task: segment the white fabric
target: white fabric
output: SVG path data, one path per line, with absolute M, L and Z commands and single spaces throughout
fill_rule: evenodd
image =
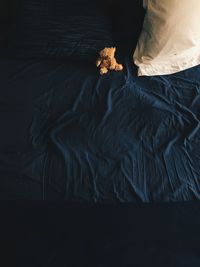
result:
M 200 0 L 144 0 L 143 3 L 147 10 L 144 21 L 143 29 L 133 56 L 134 62 L 138 67 L 138 76 L 146 75 L 149 76 L 170 74 L 175 73 L 200 64 Z

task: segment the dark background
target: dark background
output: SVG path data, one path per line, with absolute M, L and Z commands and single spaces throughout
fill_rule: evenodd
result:
M 0 234 L 0 243 L 1 247 L 0 254 L 0 266 L 9 267 L 81 267 L 152 267 L 200 267 L 200 240 L 199 236 L 200 214 L 200 207 L 198 202 L 194 203 L 152 204 L 147 204 L 95 205 L 60 203 L 30 202 L 24 203 L 1 203 L 0 208 L 1 223 Z
M 0 50 L 6 46 L 6 41 L 9 30 L 10 27 L 14 19 L 15 15 L 15 10 L 16 0 L 0 0 Z
M 0 0 L 0 17 L 1 21 L 9 22 L 13 17 L 15 13 L 15 10 L 16 0 Z

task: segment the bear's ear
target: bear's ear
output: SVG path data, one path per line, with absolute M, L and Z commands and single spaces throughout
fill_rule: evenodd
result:
M 107 54 L 108 50 L 109 49 L 105 47 L 105 48 L 100 51 L 99 53 L 101 57 L 105 57 Z
M 116 47 L 111 47 L 110 50 L 111 51 L 115 53 L 116 49 Z
M 99 51 L 99 55 L 100 54 L 105 50 L 103 49 Z

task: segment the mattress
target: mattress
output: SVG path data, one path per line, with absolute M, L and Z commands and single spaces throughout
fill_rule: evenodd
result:
M 199 128 L 200 110 L 200 66 L 170 76 L 136 77 L 136 70 L 127 57 L 123 57 L 119 60 L 124 64 L 124 72 L 111 72 L 104 76 L 100 76 L 97 69 L 91 63 L 66 61 L 16 60 L 0 59 L 0 66 L 0 173 L 0 198 L 5 199 L 36 200 L 65 200 L 71 202 L 109 203 L 138 202 L 166 202 L 199 200 L 200 196 L 200 132 Z

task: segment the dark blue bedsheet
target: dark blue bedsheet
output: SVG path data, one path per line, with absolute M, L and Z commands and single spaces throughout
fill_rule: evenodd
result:
M 101 77 L 94 65 L 82 63 L 39 61 L 0 60 L 0 197 L 5 199 L 57 199 L 70 201 L 103 202 L 124 202 L 181 201 L 196 200 L 200 198 L 200 132 L 199 128 L 200 110 L 200 66 L 173 75 L 160 77 L 136 77 L 136 70 L 127 58 L 123 59 L 125 67 L 123 72 L 117 73 L 113 72 Z

